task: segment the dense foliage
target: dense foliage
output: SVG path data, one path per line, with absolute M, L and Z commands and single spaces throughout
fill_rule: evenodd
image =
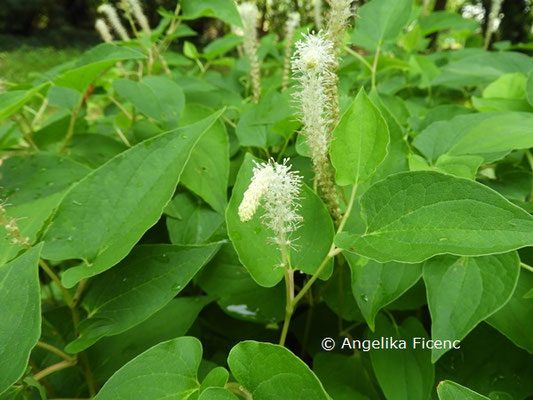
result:
M 377 399 L 398 400 L 525 399 L 533 397 L 533 154 L 533 58 L 526 54 L 530 45 L 498 42 L 488 51 L 499 13 L 493 9 L 484 32 L 479 21 L 446 11 L 431 12 L 430 3 L 411 0 L 370 0 L 353 15 L 349 0 L 332 0 L 314 22 L 283 9 L 260 16 L 252 3 L 237 5 L 231 0 L 184 0 L 171 12 L 160 8 L 160 25 L 150 28 L 133 0 L 120 2 L 124 32 L 112 19 L 112 10 L 103 6 L 97 28 L 106 42 L 22 85 L 3 83 L 0 103 L 0 399 L 94 398 L 99 399 L 248 399 L 326 400 Z M 210 32 L 194 32 L 191 23 L 202 17 L 216 19 L 221 36 L 199 49 L 190 39 Z M 432 347 L 430 340 L 456 343 L 457 348 Z M 387 348 L 393 340 L 408 343 L 405 349 Z M 322 23 L 323 32 L 312 33 Z

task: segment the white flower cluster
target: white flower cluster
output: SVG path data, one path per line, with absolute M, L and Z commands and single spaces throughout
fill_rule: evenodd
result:
M 295 29 L 299 26 L 301 17 L 298 12 L 293 12 L 288 15 L 285 27 L 285 53 L 283 70 L 282 81 L 282 91 L 284 91 L 288 88 L 290 71 L 290 67 L 292 48 L 294 33 Z
M 328 0 L 330 8 L 328 19 L 327 34 L 328 39 L 332 41 L 336 49 L 341 49 L 342 43 L 344 38 L 346 27 L 348 26 L 349 22 L 353 15 L 352 6 L 352 0 Z
M 243 23 L 243 45 L 245 54 L 247 55 L 250 63 L 250 76 L 252 84 L 253 94 L 253 101 L 258 102 L 261 90 L 261 73 L 259 60 L 257 52 L 258 43 L 257 42 L 257 31 L 259 12 L 255 3 L 250 2 L 246 2 L 239 5 L 238 9 Z
M 265 211 L 261 218 L 263 223 L 274 232 L 273 241 L 279 245 L 290 245 L 288 234 L 297 230 L 303 218 L 298 213 L 299 206 L 298 197 L 301 187 L 301 177 L 287 165 L 287 159 L 281 165 L 272 159 L 261 164 L 257 163 L 253 170 L 254 175 L 239 207 L 238 213 L 241 221 L 246 222 L 252 218 L 261 204 Z
M 100 18 L 96 20 L 95 24 L 95 28 L 100 35 L 103 41 L 107 43 L 112 43 L 113 39 L 112 35 L 106 23 L 103 19 Z
M 300 74 L 300 78 L 309 78 L 313 79 L 317 77 L 322 77 L 329 74 L 330 67 L 334 61 L 333 50 L 333 43 L 329 40 L 325 38 L 321 31 L 316 34 L 314 32 L 303 35 L 304 39 L 297 42 L 295 52 L 292 60 L 294 73 Z
M 462 16 L 469 19 L 473 18 L 477 21 L 481 23 L 484 19 L 485 17 L 485 10 L 482 4 L 480 3 L 476 3 L 478 4 L 468 4 L 463 7 L 462 12 Z
M 103 4 L 98 7 L 97 11 L 105 15 L 113 28 L 117 33 L 123 41 L 129 41 L 130 39 L 128 34 L 126 30 L 122 24 L 116 10 L 112 5 L 108 4 Z
M 151 34 L 151 28 L 150 28 L 148 20 L 144 13 L 141 5 L 139 1 L 140 0 L 127 0 L 131 9 L 132 13 L 137 21 L 142 30 L 147 34 Z
M 299 84 L 299 88 L 295 94 L 300 110 L 300 119 L 303 125 L 303 133 L 310 149 L 315 177 L 324 199 L 332 215 L 337 221 L 341 215 L 328 157 L 332 126 L 334 121 L 332 114 L 336 114 L 336 106 L 331 99 L 336 96 L 330 96 L 332 88 L 336 88 L 336 56 L 334 52 L 334 44 L 320 32 L 304 34 L 304 39 L 296 43 L 296 50 L 293 56 L 292 63 L 295 77 Z
M 14 245 L 18 245 L 28 247 L 30 246 L 30 241 L 29 237 L 23 236 L 21 232 L 17 223 L 16 219 L 8 216 L 4 205 L 0 203 L 0 224 L 5 228 L 7 232 L 7 236 L 11 238 L 11 243 Z

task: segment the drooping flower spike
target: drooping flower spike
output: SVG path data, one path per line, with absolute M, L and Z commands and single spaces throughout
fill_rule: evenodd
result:
M 151 34 L 151 29 L 147 18 L 143 11 L 142 7 L 139 0 L 127 0 L 130 7 L 131 11 L 137 22 L 143 31 L 143 32 L 147 34 Z
M 103 19 L 100 18 L 96 20 L 95 24 L 95 28 L 101 37 L 103 41 L 107 43 L 111 43 L 113 40 L 113 38 L 108 26 Z
M 250 76 L 253 94 L 253 102 L 258 103 L 261 91 L 261 71 L 259 59 L 257 52 L 258 45 L 257 36 L 257 28 L 259 12 L 255 3 L 250 2 L 246 2 L 239 5 L 238 9 L 243 23 L 243 45 L 245 54 L 247 55 L 250 63 Z
M 291 56 L 294 33 L 295 29 L 299 26 L 301 18 L 299 12 L 294 12 L 289 14 L 285 27 L 285 53 L 283 70 L 282 87 L 282 91 L 285 91 L 287 88 L 289 83 L 290 65 Z
M 129 41 L 130 39 L 128 34 L 126 30 L 122 24 L 116 10 L 112 5 L 108 4 L 103 4 L 98 7 L 97 12 L 104 14 L 107 18 L 110 24 L 115 31 L 120 37 L 124 41 Z
M 289 246 L 291 242 L 290 233 L 297 230 L 303 218 L 297 213 L 300 206 L 298 201 L 301 188 L 302 177 L 298 175 L 297 171 L 291 171 L 291 167 L 287 163 L 287 158 L 282 164 L 276 163 L 272 158 L 267 162 L 257 163 L 253 170 L 253 176 L 250 184 L 244 195 L 238 210 L 239 218 L 244 222 L 251 220 L 261 205 L 265 212 L 261 218 L 263 224 L 274 232 L 273 241 L 281 246 Z

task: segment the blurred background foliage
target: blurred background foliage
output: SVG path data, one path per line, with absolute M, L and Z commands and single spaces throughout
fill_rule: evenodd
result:
M 105 1 L 99 0 L 2 0 L 0 11 L 0 78 L 15 82 L 20 82 L 27 78 L 29 72 L 44 71 L 73 57 L 101 41 L 94 29 L 94 22 L 97 17 L 97 7 Z M 509 41 L 514 44 L 530 42 L 533 37 L 533 0 L 504 0 L 500 14 L 501 22 L 498 30 L 493 37 L 493 42 L 502 41 Z M 313 0 L 256 0 L 265 19 L 262 30 L 277 32 L 283 29 L 287 10 L 298 10 L 307 22 L 313 21 Z M 490 10 L 491 0 L 416 0 L 428 10 L 447 10 L 467 14 L 472 10 Z M 204 45 L 223 33 L 223 25 L 213 19 L 201 19 L 193 22 L 192 27 L 195 31 L 204 33 L 191 40 L 197 45 Z M 174 10 L 177 0 L 143 0 L 143 4 L 152 26 L 156 26 L 160 19 L 159 9 Z M 488 18 L 488 12 L 478 16 L 484 31 Z M 439 40 L 434 46 L 446 47 L 444 40 Z M 356 6 L 363 4 L 366 0 L 355 0 Z

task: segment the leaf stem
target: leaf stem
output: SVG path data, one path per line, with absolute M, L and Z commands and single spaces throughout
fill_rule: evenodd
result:
M 294 272 L 291 266 L 290 259 L 288 252 L 285 235 L 284 234 L 280 241 L 280 248 L 282 256 L 282 261 L 284 270 L 286 293 L 286 304 L 285 317 L 279 344 L 284 347 L 288 331 L 288 330 L 294 309 Z
M 529 272 L 533 272 L 533 267 L 529 265 L 522 262 L 520 265 L 521 265 L 521 267 L 525 269 L 531 271 Z
M 79 102 L 75 109 L 72 111 L 69 124 L 68 130 L 63 143 L 60 149 L 60 153 L 64 152 L 69 142 L 74 134 L 75 125 L 77 117 L 80 112 L 82 107 L 83 107 L 84 101 L 83 97 L 82 97 Z
M 76 360 L 75 358 L 70 356 L 61 350 L 54 346 L 44 342 L 40 341 L 38 341 L 36 346 L 44 349 L 49 351 L 50 352 L 55 354 L 67 361 L 71 362 L 75 362 Z
M 243 397 L 247 400 L 253 400 L 252 394 L 244 387 L 238 383 L 236 382 L 228 382 L 225 386 L 225 388 L 231 392 Z
M 360 61 L 367 67 L 370 72 L 372 72 L 373 69 L 372 66 L 362 55 L 348 47 L 347 45 L 345 48 L 346 52 L 347 52 L 355 57 Z
M 381 49 L 381 43 L 378 43 L 371 70 L 372 74 L 371 83 L 371 87 L 374 88 L 376 87 L 376 78 L 377 66 Z
M 68 291 L 62 284 L 60 279 L 59 278 L 50 267 L 43 259 L 39 259 L 39 265 L 43 270 L 51 279 L 53 281 L 58 285 L 69 308 L 73 308 L 73 301 L 72 297 Z
M 38 381 L 44 378 L 49 375 L 67 368 L 74 366 L 77 363 L 74 361 L 63 360 L 44 369 L 34 375 L 33 378 Z
M 286 310 L 284 323 L 279 344 L 284 346 L 290 322 L 290 320 L 298 302 L 302 299 L 309 290 L 333 257 L 342 252 L 342 249 L 337 248 L 333 242 L 328 253 L 315 272 L 295 297 L 294 292 L 294 272 L 290 265 L 290 260 L 288 259 L 286 246 L 281 246 L 282 258 L 284 264 L 285 270 L 286 296 Z M 344 214 L 337 230 L 337 234 L 342 231 L 351 213 L 357 192 L 358 185 L 354 183 L 352 190 L 345 214 Z

